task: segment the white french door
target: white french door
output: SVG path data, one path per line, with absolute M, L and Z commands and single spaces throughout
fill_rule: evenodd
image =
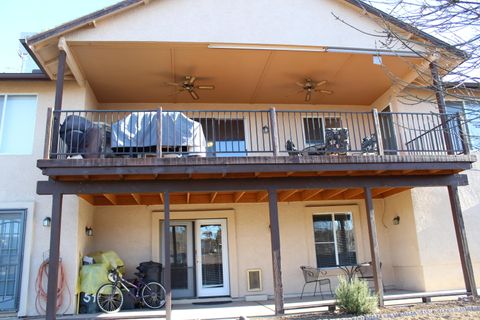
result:
M 229 281 L 228 253 L 227 230 L 227 224 L 225 219 L 208 219 L 204 220 L 195 220 L 195 241 L 196 279 L 197 297 L 224 296 L 230 294 Z

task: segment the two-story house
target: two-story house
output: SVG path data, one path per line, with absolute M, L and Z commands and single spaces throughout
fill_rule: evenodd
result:
M 43 298 L 36 285 L 38 270 L 48 260 L 47 319 L 54 319 L 56 312 L 76 313 L 77 285 L 82 256 L 95 251 L 115 250 L 125 262 L 127 273 L 132 276 L 138 263 L 151 260 L 163 263 L 163 283 L 167 290 L 166 317 L 170 319 L 172 300 L 226 297 L 235 300 L 273 298 L 277 315 L 285 312 L 285 298 L 301 296 L 305 283 L 300 266 L 322 267 L 334 290 L 339 275 L 362 263 L 371 262 L 373 285 L 382 305 L 391 289 L 423 293 L 460 289 L 477 296 L 473 269 L 478 266 L 480 248 L 474 243 L 470 254 L 467 241 L 477 238 L 467 229 L 477 222 L 478 194 L 464 192 L 463 206 L 469 214 L 463 219 L 458 188 L 468 184 L 467 176 L 460 173 L 471 168 L 476 159 L 470 152 L 462 113 L 448 114 L 440 84 L 445 65 L 460 64 L 466 57 L 439 40 L 355 0 L 246 1 L 124 0 L 117 4 L 27 38 L 24 43 L 44 74 L 0 74 L 0 208 L 2 251 L 0 282 L 0 308 L 22 316 L 38 314 L 37 301 Z M 409 85 L 422 81 L 436 84 L 436 98 L 411 105 L 398 97 L 413 91 L 418 97 L 432 94 Z M 377 33 L 387 27 L 416 44 L 413 52 L 398 42 L 387 47 Z M 62 277 L 65 290 L 57 293 L 57 278 Z M 307 287 L 305 296 L 314 293 Z

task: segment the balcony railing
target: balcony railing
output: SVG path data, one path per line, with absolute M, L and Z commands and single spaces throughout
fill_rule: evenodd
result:
M 304 111 L 278 111 L 274 109 L 268 110 L 251 111 L 247 110 L 224 111 L 216 110 L 141 110 L 49 111 L 45 152 L 45 159 L 83 158 L 140 157 L 234 157 L 257 156 L 366 155 L 468 154 L 468 139 L 461 114 L 452 115 L 431 113 L 378 113 L 375 109 L 370 112 Z

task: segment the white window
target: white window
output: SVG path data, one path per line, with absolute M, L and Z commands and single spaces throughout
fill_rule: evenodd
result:
M 0 154 L 31 154 L 33 145 L 37 97 L 34 95 L 0 95 Z
M 346 265 L 355 265 L 357 261 L 354 230 L 351 212 L 342 212 L 340 213 L 317 214 L 313 215 L 313 226 L 317 267 L 330 267 Z

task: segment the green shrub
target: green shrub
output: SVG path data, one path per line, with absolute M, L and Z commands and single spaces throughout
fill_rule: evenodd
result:
M 350 314 L 358 315 L 370 313 L 377 311 L 378 299 L 377 295 L 372 294 L 369 289 L 366 281 L 360 280 L 354 277 L 351 282 L 347 281 L 345 277 L 339 277 L 339 284 L 336 290 L 337 305 L 340 309 L 340 310 Z

